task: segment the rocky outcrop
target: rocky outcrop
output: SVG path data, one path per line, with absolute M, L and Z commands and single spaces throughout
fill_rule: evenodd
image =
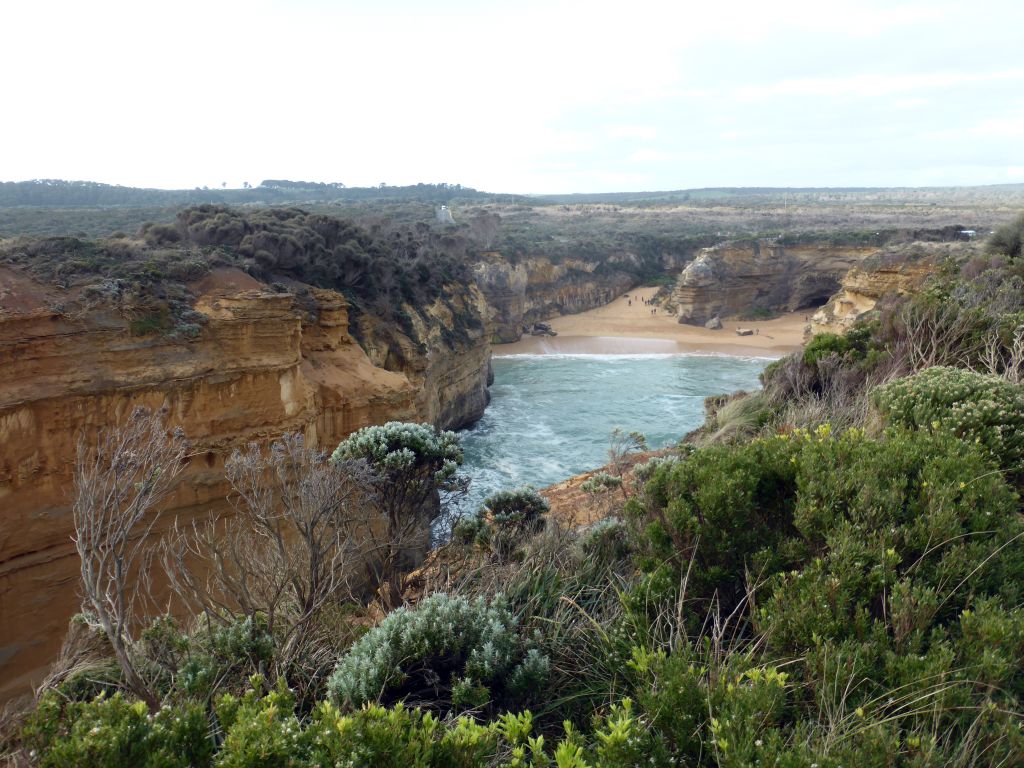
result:
M 514 342 L 521 337 L 523 326 L 562 315 L 577 313 L 605 305 L 638 284 L 646 266 L 639 257 L 629 252 L 616 253 L 594 261 L 571 259 L 555 262 L 546 257 L 528 257 L 513 263 L 497 252 L 486 252 L 474 266 L 475 279 L 489 306 L 488 328 L 494 343 Z M 663 254 L 659 267 L 667 271 L 679 270 L 689 258 L 689 253 Z
M 932 262 L 918 262 L 914 263 L 862 268 L 854 267 L 844 277 L 839 291 L 830 299 L 828 303 L 811 316 L 810 332 L 814 334 L 826 332 L 844 333 L 860 315 L 873 309 L 881 297 L 891 294 L 904 295 L 918 289 L 936 269 Z
M 823 305 L 840 286 L 841 279 L 854 266 L 879 251 L 876 247 L 848 246 L 830 244 L 783 246 L 767 240 L 738 243 L 727 243 L 701 250 L 680 274 L 670 300 L 676 308 L 679 322 L 702 325 L 713 317 L 747 314 L 759 311 L 790 311 Z
M 7 269 L 0 277 L 0 533 L 0 634 L 0 700 L 29 688 L 56 653 L 70 615 L 78 609 L 77 562 L 71 541 L 70 493 L 77 442 L 125 419 L 135 406 L 168 409 L 170 423 L 182 426 L 193 444 L 193 456 L 164 519 L 210 514 L 224 509 L 226 492 L 222 464 L 232 448 L 298 430 L 312 443 L 330 447 L 361 426 L 393 420 L 425 420 L 444 427 L 459 427 L 481 416 L 487 397 L 489 342 L 482 319 L 484 297 L 474 288 L 456 287 L 447 301 L 404 314 L 411 319 L 405 332 L 363 316 L 365 350 L 349 333 L 348 304 L 337 292 L 300 286 L 287 293 L 272 291 L 236 269 L 221 269 L 194 287 L 194 309 L 206 318 L 200 334 L 192 341 L 130 334 L 128 321 L 111 310 L 58 307 L 48 290 Z

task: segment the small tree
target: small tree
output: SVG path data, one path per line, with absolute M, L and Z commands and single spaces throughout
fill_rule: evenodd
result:
M 425 424 L 390 422 L 381 426 L 370 426 L 357 431 L 340 443 L 332 456 L 332 462 L 365 460 L 375 472 L 372 480 L 377 508 L 383 519 L 377 528 L 368 530 L 367 551 L 376 556 L 368 559 L 367 567 L 370 580 L 390 592 L 384 603 L 396 600 L 398 593 L 398 577 L 413 553 L 426 549 L 430 542 L 431 524 L 446 510 L 440 495 L 456 493 L 465 488 L 465 480 L 456 473 L 464 458 L 458 436 L 452 431 L 437 431 Z
M 85 610 L 96 618 L 108 638 L 129 689 L 154 711 L 160 704 L 157 695 L 141 673 L 135 657 L 131 632 L 140 625 L 139 606 L 149 595 L 149 568 L 154 548 L 150 536 L 161 512 L 160 506 L 175 485 L 187 454 L 187 442 L 180 428 L 168 435 L 164 425 L 165 411 L 154 412 L 136 407 L 124 428 L 101 431 L 93 443 L 84 437 L 79 440 L 74 483 L 73 513 L 75 532 L 73 538 L 81 563 L 81 580 Z

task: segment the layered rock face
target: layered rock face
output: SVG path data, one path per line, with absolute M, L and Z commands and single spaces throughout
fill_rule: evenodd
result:
M 490 307 L 489 328 L 494 343 L 514 342 L 521 337 L 523 326 L 564 314 L 573 314 L 605 305 L 638 284 L 637 276 L 642 270 L 641 259 L 628 251 L 611 255 L 600 261 L 569 259 L 556 263 L 545 257 L 530 257 L 512 264 L 498 252 L 485 252 L 474 268 L 474 276 Z M 690 254 L 665 254 L 662 266 L 667 271 L 681 268 Z
M 881 297 L 890 294 L 905 295 L 919 288 L 929 276 L 935 272 L 935 266 L 928 261 L 906 264 L 864 268 L 854 267 L 844 276 L 840 289 L 827 304 L 812 315 L 810 329 L 812 334 L 827 332 L 840 334 L 846 331 L 860 315 L 873 309 Z
M 474 288 L 461 288 L 462 304 L 434 305 L 414 315 L 414 336 L 391 333 L 368 353 L 349 336 L 348 306 L 340 293 L 306 288 L 299 308 L 293 295 L 273 292 L 237 270 L 224 269 L 196 287 L 196 309 L 208 319 L 195 341 L 172 341 L 162 336 L 131 336 L 125 319 L 97 309 L 72 317 L 49 307 L 45 288 L 4 292 L 0 279 L 0 497 L 0 616 L 0 700 L 28 690 L 56 655 L 70 615 L 79 609 L 78 563 L 71 540 L 70 496 L 77 441 L 94 437 L 101 428 L 122 423 L 136 406 L 168 409 L 169 423 L 182 426 L 193 444 L 193 456 L 163 520 L 213 514 L 226 508 L 223 462 L 232 448 L 254 441 L 265 442 L 285 432 L 302 432 L 309 443 L 330 447 L 361 426 L 393 420 L 424 420 L 445 427 L 458 427 L 479 418 L 486 403 L 489 345 L 482 321 L 460 335 L 445 334 L 445 327 L 466 320 L 452 315 L 463 310 L 481 316 L 484 297 Z
M 701 250 L 693 261 L 681 272 L 671 298 L 681 323 L 703 324 L 714 317 L 743 314 L 758 310 L 771 311 L 792 311 L 806 307 L 820 306 L 836 292 L 844 275 L 853 267 L 878 251 L 875 247 L 824 245 L 781 246 L 766 240 L 745 243 L 728 243 Z

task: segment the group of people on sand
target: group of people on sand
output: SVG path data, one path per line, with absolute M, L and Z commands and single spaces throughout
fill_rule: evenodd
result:
M 656 302 L 652 299 L 647 299 L 641 296 L 637 296 L 637 301 L 642 301 L 644 305 L 652 306 L 651 313 L 652 315 L 656 315 L 657 311 Z M 632 307 L 632 299 L 629 294 L 624 295 L 627 299 L 628 306 Z

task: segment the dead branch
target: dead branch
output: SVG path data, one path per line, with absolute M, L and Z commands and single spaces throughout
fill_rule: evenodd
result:
M 110 642 L 129 689 L 152 709 L 160 705 L 156 694 L 140 673 L 132 649 L 131 631 L 137 626 L 140 604 L 149 598 L 149 566 L 154 547 L 150 535 L 159 517 L 161 504 L 174 487 L 185 462 L 187 443 L 180 428 L 168 436 L 164 424 L 165 412 L 152 412 L 141 407 L 135 409 L 126 425 L 120 429 L 101 431 L 93 443 L 82 437 L 78 445 L 78 456 L 74 479 L 74 542 L 81 561 L 81 579 L 85 608 L 99 623 Z

